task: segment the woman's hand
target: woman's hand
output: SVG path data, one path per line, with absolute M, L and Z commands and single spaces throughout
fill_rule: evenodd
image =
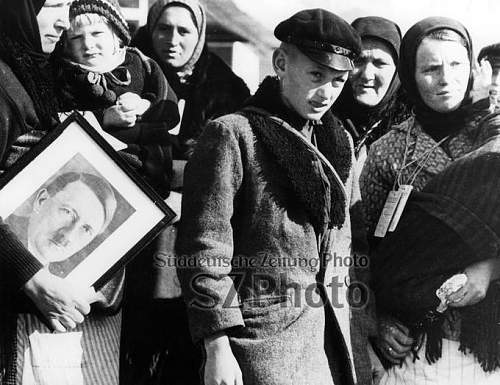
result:
M 409 336 L 409 329 L 397 320 L 386 316 L 380 316 L 378 320 L 378 336 L 376 341 L 376 345 L 378 349 L 385 358 L 392 363 L 397 364 L 410 352 L 414 341 L 414 339 Z
M 485 298 L 490 282 L 500 277 L 500 258 L 494 258 L 476 263 L 467 267 L 464 272 L 467 276 L 467 281 L 463 287 L 448 297 L 450 307 L 461 307 L 474 305 Z
M 24 286 L 24 291 L 33 302 L 47 320 L 53 329 L 60 332 L 64 332 L 68 329 L 73 329 L 78 324 L 84 322 L 84 316 L 90 312 L 90 304 L 101 299 L 102 295 L 95 292 L 93 288 L 79 288 L 72 285 L 67 281 L 50 273 L 47 269 L 42 269 L 31 278 Z

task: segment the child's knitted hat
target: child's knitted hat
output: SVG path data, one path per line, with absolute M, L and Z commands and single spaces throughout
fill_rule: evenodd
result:
M 70 20 L 81 14 L 87 14 L 91 13 L 100 15 L 106 18 L 116 33 L 122 40 L 125 45 L 130 44 L 131 37 L 128 25 L 122 13 L 117 0 L 74 0 L 70 7 L 69 14 Z

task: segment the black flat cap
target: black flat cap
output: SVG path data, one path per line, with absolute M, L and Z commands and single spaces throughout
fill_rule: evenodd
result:
M 323 9 L 308 9 L 299 12 L 278 24 L 273 33 L 280 41 L 293 44 L 303 53 L 312 60 L 336 70 L 353 70 L 353 65 L 352 60 L 361 53 L 361 40 L 355 29 L 348 23 L 338 16 Z
M 478 62 L 479 62 L 483 59 L 487 59 L 490 63 L 493 62 L 499 62 L 500 60 L 500 43 L 496 43 L 496 44 L 489 45 L 481 49 L 481 50 L 478 56 Z

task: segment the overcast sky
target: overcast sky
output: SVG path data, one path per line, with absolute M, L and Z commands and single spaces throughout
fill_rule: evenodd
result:
M 482 46 L 500 41 L 500 0 L 366 0 L 235 0 L 239 8 L 259 20 L 272 31 L 277 23 L 302 9 L 320 7 L 331 11 L 343 17 L 349 22 L 353 21 L 356 17 L 372 15 L 383 16 L 397 22 L 404 32 L 416 22 L 425 17 L 438 15 L 452 17 L 462 22 L 472 35 L 476 56 Z

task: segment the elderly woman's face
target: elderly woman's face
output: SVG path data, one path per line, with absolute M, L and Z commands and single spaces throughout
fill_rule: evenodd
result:
M 159 18 L 152 35 L 153 48 L 161 60 L 170 67 L 179 68 L 186 64 L 192 56 L 199 38 L 198 32 L 190 11 L 184 7 L 174 6 L 170 6 L 165 9 Z
M 72 1 L 64 0 L 46 0 L 42 8 L 37 16 L 37 20 L 39 29 L 42 48 L 43 52 L 48 54 L 53 51 L 62 34 L 69 26 L 69 7 Z
M 363 48 L 361 54 L 355 62 L 355 67 L 352 71 L 349 78 L 355 100 L 359 103 L 369 106 L 374 106 L 378 105 L 387 92 L 396 71 L 396 65 L 392 56 L 389 46 L 381 41 L 373 39 L 363 39 Z
M 460 43 L 453 41 L 443 41 L 430 38 L 424 38 L 417 50 L 415 76 L 417 88 L 421 97 L 426 105 L 436 111 L 443 113 L 450 112 L 458 108 L 465 96 L 467 89 L 470 71 L 470 63 L 468 57 L 467 49 Z

